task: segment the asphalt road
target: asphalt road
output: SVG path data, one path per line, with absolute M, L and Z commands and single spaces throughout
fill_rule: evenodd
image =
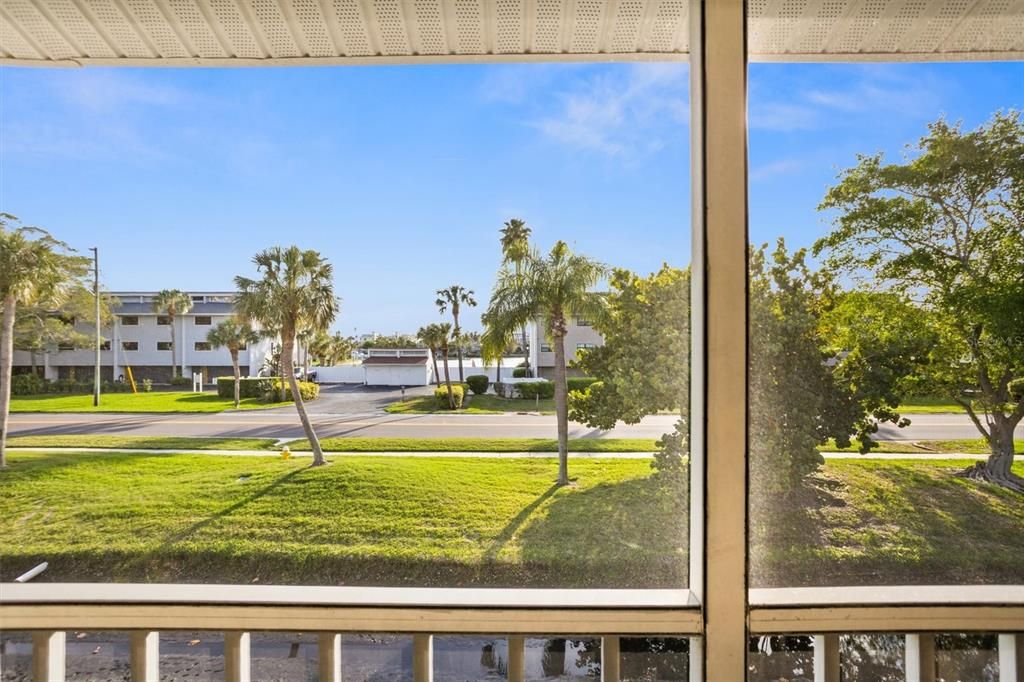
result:
M 265 411 L 201 414 L 65 414 L 20 413 L 10 415 L 10 435 L 95 434 L 173 436 L 300 438 L 303 434 L 297 416 L 292 408 Z M 555 433 L 555 417 L 521 414 L 487 415 L 408 415 L 371 413 L 330 414 L 319 412 L 311 415 L 319 437 L 492 437 L 553 438 Z M 879 430 L 878 438 L 884 440 L 939 440 L 980 437 L 966 416 L 947 414 L 911 415 L 912 425 L 902 429 L 886 425 Z M 620 425 L 610 431 L 603 431 L 578 424 L 570 424 L 570 438 L 607 437 L 634 438 L 656 438 L 672 429 L 676 417 L 667 415 L 649 416 L 636 425 Z M 1018 437 L 1024 437 L 1024 424 L 1018 431 Z

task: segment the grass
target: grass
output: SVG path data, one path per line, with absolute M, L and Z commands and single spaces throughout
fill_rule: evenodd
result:
M 558 452 L 556 439 L 497 438 L 427 438 L 341 437 L 321 439 L 321 446 L 326 451 L 359 452 Z M 585 439 L 569 439 L 568 446 L 570 451 L 598 453 L 607 452 L 654 452 L 657 448 L 654 439 L 632 439 L 612 438 L 602 439 L 589 438 Z M 289 442 L 289 447 L 294 450 L 308 450 L 310 446 L 306 439 Z
M 756 499 L 752 503 L 752 584 L 756 587 L 821 585 L 1019 583 L 1024 575 L 1024 544 L 1017 541 L 1024 529 L 1024 506 L 1019 493 L 954 476 L 970 462 L 952 460 L 928 461 L 831 460 L 801 488 L 791 492 L 780 515 L 762 510 Z M 1024 474 L 1024 463 L 1013 465 L 1017 474 Z
M 11 397 L 11 412 L 47 412 L 52 413 L 75 412 L 121 413 L 142 412 L 219 412 L 234 408 L 232 399 L 221 398 L 214 392 L 199 393 L 183 392 L 153 392 L 149 393 L 114 393 L 101 396 L 101 405 L 94 408 L 92 395 L 55 395 L 51 394 Z M 264 403 L 256 397 L 241 400 L 240 409 L 256 409 L 281 406 L 292 403 Z
M 554 399 L 541 399 L 540 401 L 520 399 L 507 399 L 489 394 L 483 395 L 471 395 L 463 408 L 457 411 L 458 414 L 499 414 L 511 412 L 539 412 L 543 414 L 554 414 Z M 403 414 L 453 413 L 449 410 L 440 408 L 434 395 L 428 396 L 419 396 L 402 401 L 397 401 L 385 407 L 385 412 Z
M 951 401 L 947 398 L 930 396 L 907 398 L 900 407 L 899 410 L 907 413 L 930 414 L 945 413 L 965 413 L 963 407 Z
M 37 436 L 18 436 L 10 437 L 7 442 L 9 447 L 93 448 L 119 448 L 172 450 L 176 449 L 193 450 L 273 450 L 277 439 L 270 438 L 231 438 L 197 437 L 127 436 L 113 435 L 39 435 Z
M 588 460 L 571 462 L 572 487 L 555 488 L 557 463 L 551 460 L 438 458 L 422 459 L 339 458 L 326 467 L 309 468 L 306 462 L 273 458 L 240 458 L 158 454 L 13 453 L 0 481 L 0 576 L 5 581 L 43 560 L 51 564 L 43 580 L 151 581 L 326 584 L 473 585 L 612 587 L 636 584 L 675 586 L 685 583 L 686 498 L 653 475 L 648 462 L 639 460 Z
M 40 580 L 182 582 L 557 587 L 671 587 L 686 584 L 686 491 L 654 474 L 645 460 L 576 460 L 569 463 L 573 486 L 554 488 L 556 463 L 550 460 L 441 458 L 335 458 L 329 466 L 313 469 L 300 460 L 159 454 L 13 453 L 0 481 L 0 580 L 7 581 L 44 559 L 51 566 Z M 1024 560 L 1024 507 L 1019 494 L 954 476 L 967 461 L 831 460 L 771 511 L 753 512 L 752 580 L 755 586 L 927 583 L 1020 582 Z
M 963 454 L 990 454 L 990 449 L 985 439 L 977 439 L 943 440 L 935 440 L 911 442 L 897 441 L 880 441 L 877 448 L 873 448 L 871 452 L 889 453 L 938 454 L 958 453 Z M 849 448 L 837 448 L 831 439 L 827 444 L 818 447 L 820 451 L 829 452 L 857 452 L 859 447 L 858 442 L 854 441 Z M 1024 440 L 1015 440 L 1015 451 L 1024 455 Z

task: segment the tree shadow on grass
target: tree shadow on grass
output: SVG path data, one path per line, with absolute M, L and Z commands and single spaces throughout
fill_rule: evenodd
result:
M 526 521 L 542 504 L 559 490 L 560 485 L 554 484 L 535 500 L 525 507 L 512 519 L 506 525 L 490 544 L 484 555 L 485 561 L 494 561 L 508 542 L 513 538 L 515 534 Z
M 1014 540 L 1024 531 L 1024 519 L 1019 494 L 989 485 L 955 477 L 956 467 L 926 465 L 869 465 L 827 469 L 807 479 L 802 486 L 774 504 L 775 512 L 755 508 L 751 514 L 752 548 L 751 581 L 755 587 L 890 584 L 1018 583 L 1024 580 L 1024 546 Z
M 556 497 L 547 508 L 546 514 L 530 523 L 520 534 L 523 562 L 528 565 L 547 566 L 562 571 L 565 587 L 664 587 L 685 585 L 687 575 L 688 499 L 685 476 L 653 474 L 645 478 L 628 480 L 618 483 L 604 483 L 582 491 L 567 490 Z
M 276 479 L 264 487 L 203 520 L 195 523 L 183 531 L 168 536 L 156 551 L 158 553 L 168 550 L 175 544 L 186 539 L 219 520 L 229 515 L 251 503 L 267 495 L 299 474 L 307 469 L 303 467 L 294 469 Z

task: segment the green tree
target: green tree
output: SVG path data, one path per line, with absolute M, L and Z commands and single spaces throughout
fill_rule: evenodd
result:
M 547 256 L 541 257 L 532 252 L 518 276 L 509 264 L 503 264 L 496 282 L 485 318 L 495 329 L 491 333 L 499 335 L 520 327 L 533 320 L 541 319 L 555 352 L 554 391 L 559 449 L 559 464 L 558 485 L 568 485 L 567 451 L 568 431 L 568 412 L 566 371 L 565 336 L 568 330 L 570 316 L 575 315 L 592 319 L 599 318 L 603 313 L 602 296 L 590 291 L 607 273 L 606 266 L 595 260 L 573 253 L 566 243 L 558 240 Z
M 322 449 L 308 417 L 295 375 L 292 359 L 296 333 L 301 329 L 326 330 L 338 314 L 340 303 L 334 292 L 332 265 L 316 251 L 289 247 L 273 247 L 257 253 L 253 258 L 260 280 L 236 275 L 235 282 L 238 291 L 237 308 L 243 319 L 256 322 L 266 327 L 280 330 L 282 365 L 302 425 L 313 451 L 313 467 L 325 464 Z
M 496 382 L 501 382 L 501 361 L 509 353 L 515 351 L 515 336 L 513 330 L 489 323 L 485 313 L 482 320 L 485 328 L 480 337 L 481 356 L 485 364 L 492 362 L 496 362 Z
M 187 293 L 176 289 L 164 289 L 157 293 L 152 304 L 154 312 L 164 314 L 170 319 L 172 376 L 180 376 L 180 366 L 176 361 L 176 335 L 175 324 L 177 316 L 185 314 L 192 309 L 192 299 Z
M 440 376 L 437 358 L 440 351 L 449 336 L 450 326 L 443 324 L 435 323 L 431 323 L 420 328 L 417 333 L 417 337 L 421 343 L 429 349 L 433 363 L 434 379 L 435 384 L 440 384 Z M 450 381 L 449 384 L 448 382 L 450 392 Z
M 396 333 L 391 335 L 380 335 L 371 340 L 366 340 L 361 343 L 359 347 L 363 349 L 376 348 L 396 349 L 415 348 L 420 346 L 416 338 L 405 334 Z
M 54 238 L 46 231 L 36 227 L 18 226 L 18 219 L 10 214 L 0 213 L 0 303 L 2 307 L 2 322 L 0 326 L 0 467 L 6 467 L 6 443 L 9 417 L 16 315 L 19 306 L 32 306 L 55 309 L 66 301 L 71 291 L 77 286 L 82 286 L 82 280 L 87 275 L 90 259 L 79 256 L 66 244 Z
M 928 315 L 928 326 L 935 338 L 927 362 L 923 364 L 923 383 L 961 405 L 990 446 L 990 458 L 964 471 L 964 475 L 1024 491 L 1024 479 L 1011 472 L 1014 457 L 1013 432 L 1024 416 L 1024 396 L 1014 395 L 1010 385 L 1024 375 L 1024 154 L 1024 129 L 1018 112 L 996 113 L 989 122 L 968 133 L 942 119 L 929 125 L 928 134 L 908 149 L 902 163 L 885 163 L 882 154 L 858 157 L 857 165 L 842 172 L 836 185 L 828 191 L 819 209 L 836 211 L 833 231 L 814 245 L 814 254 L 825 254 L 827 268 L 858 279 L 870 278 L 874 287 L 912 299 Z
M 604 315 L 593 320 L 594 327 L 604 338 L 604 345 L 580 353 L 575 364 L 584 374 L 599 379 L 585 391 L 570 394 L 570 418 L 595 428 L 612 429 L 619 420 L 633 425 L 646 415 L 670 410 L 680 412 L 680 421 L 674 434 L 661 444 L 663 449 L 654 463 L 657 468 L 677 469 L 686 451 L 689 415 L 690 349 L 690 271 L 671 267 L 666 264 L 657 272 L 645 277 L 623 269 L 614 270 L 609 281 L 610 289 L 605 299 Z
M 500 230 L 501 234 L 501 245 L 504 263 L 511 264 L 517 279 L 521 282 L 523 268 L 532 253 L 529 241 L 532 231 L 522 219 L 512 218 L 504 223 L 504 227 Z M 529 343 L 526 324 L 523 324 L 520 329 L 527 372 L 528 376 L 530 372 L 529 359 Z
M 95 336 L 78 331 L 75 326 L 75 320 L 93 321 L 95 314 L 95 298 L 91 288 L 83 281 L 77 280 L 72 283 L 64 301 L 56 308 L 46 305 L 19 306 L 16 313 L 14 336 L 14 346 L 16 350 L 26 351 L 30 354 L 32 371 L 36 373 L 37 355 L 48 353 L 59 347 L 94 348 Z M 112 308 L 117 304 L 117 300 L 105 292 L 100 293 L 100 325 L 109 325 L 113 320 Z
M 229 352 L 232 361 L 234 381 L 234 407 L 238 409 L 240 401 L 240 377 L 239 352 L 250 344 L 255 343 L 261 338 L 247 323 L 233 317 L 220 322 L 207 333 L 207 341 L 215 348 L 226 348 Z
M 458 341 L 462 335 L 459 318 L 462 304 L 472 307 L 477 305 L 473 291 L 456 284 L 436 292 L 438 296 L 435 303 L 442 315 L 450 307 L 454 323 L 451 331 L 452 339 L 456 347 L 459 371 L 459 381 L 464 382 L 463 357 L 463 344 Z

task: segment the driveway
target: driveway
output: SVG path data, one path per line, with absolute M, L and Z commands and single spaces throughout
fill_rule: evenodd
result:
M 307 411 L 311 414 L 323 415 L 380 414 L 387 405 L 402 398 L 402 390 L 398 387 L 372 387 L 356 384 L 320 384 L 320 398 L 307 404 Z M 405 388 L 405 396 L 409 397 L 432 394 L 434 387 L 426 386 Z M 289 405 L 267 411 L 285 411 L 294 412 L 294 407 Z

